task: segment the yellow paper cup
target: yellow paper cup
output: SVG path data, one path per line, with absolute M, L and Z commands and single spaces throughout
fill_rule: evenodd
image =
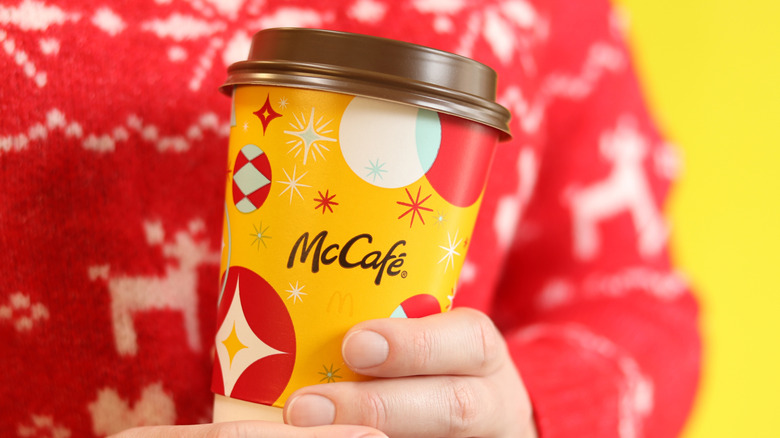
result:
M 366 319 L 421 317 L 450 309 L 458 276 L 469 244 L 496 143 L 507 136 L 508 112 L 495 102 L 495 72 L 470 59 L 416 45 L 386 39 L 328 31 L 286 28 L 265 30 L 255 34 L 249 60 L 232 65 L 224 89 L 233 96 L 219 301 L 212 390 L 216 393 L 214 421 L 261 419 L 281 421 L 281 407 L 292 392 L 306 385 L 367 379 L 347 369 L 341 356 L 341 338 L 351 326 Z

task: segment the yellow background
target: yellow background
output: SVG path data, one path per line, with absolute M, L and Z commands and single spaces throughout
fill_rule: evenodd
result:
M 724 0 L 615 0 L 628 17 L 632 42 L 650 101 L 665 131 L 680 148 L 685 161 L 682 179 L 673 194 L 668 210 L 673 224 L 673 249 L 677 262 L 690 275 L 702 304 L 702 327 L 705 338 L 704 369 L 698 401 L 684 437 L 779 437 L 778 395 L 780 391 L 780 342 L 780 279 L 778 267 L 780 244 L 780 86 L 780 2 L 769 0 L 735 2 Z

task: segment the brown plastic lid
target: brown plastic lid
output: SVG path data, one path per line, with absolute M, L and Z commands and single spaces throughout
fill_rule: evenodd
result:
M 508 125 L 510 114 L 508 110 L 495 102 L 497 73 L 486 65 L 465 57 L 427 47 L 385 38 L 325 30 L 297 28 L 273 28 L 257 32 L 253 38 L 248 60 L 235 63 L 228 68 L 228 78 L 220 89 L 227 94 L 233 85 L 275 85 L 315 89 L 368 97 L 412 105 L 465 118 L 496 128 L 503 133 L 502 138 L 508 138 L 510 133 Z

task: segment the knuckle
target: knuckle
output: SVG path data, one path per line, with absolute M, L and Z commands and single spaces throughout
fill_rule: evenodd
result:
M 361 424 L 378 429 L 380 429 L 387 423 L 389 408 L 384 397 L 373 391 L 367 391 L 360 394 L 358 402 L 360 419 Z
M 475 312 L 473 328 L 474 332 L 475 342 L 477 345 L 474 352 L 478 354 L 476 363 L 479 369 L 488 372 L 493 370 L 497 363 L 502 350 L 503 339 L 491 319 L 482 313 Z
M 449 381 L 445 387 L 449 389 L 445 395 L 447 401 L 448 411 L 448 436 L 467 436 L 472 429 L 478 418 L 480 410 L 480 404 L 474 386 L 470 384 L 464 379 L 458 379 L 454 378 Z
M 211 425 L 203 435 L 206 438 L 248 438 L 256 436 L 258 432 L 255 423 L 249 422 L 228 422 L 224 423 L 215 423 Z
M 435 342 L 436 344 L 435 338 L 429 330 L 419 330 L 412 335 L 412 346 L 415 353 L 409 356 L 414 359 L 412 365 L 415 370 L 424 370 L 434 361 Z
M 248 437 L 249 435 L 244 423 L 222 423 L 218 424 L 215 424 L 204 433 L 204 438 L 241 438 Z

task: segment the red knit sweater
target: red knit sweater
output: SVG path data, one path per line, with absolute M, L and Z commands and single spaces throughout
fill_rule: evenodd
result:
M 684 277 L 672 265 L 668 251 L 669 228 L 662 215 L 665 197 L 679 167 L 675 151 L 663 138 L 646 107 L 624 38 L 621 19 L 604 0 L 531 0 L 481 1 L 391 0 L 286 1 L 144 0 L 131 2 L 76 0 L 4 0 L 0 1 L 0 309 L 0 437 L 98 437 L 138 424 L 194 423 L 210 420 L 210 386 L 230 99 L 217 92 L 228 64 L 246 56 L 250 35 L 261 28 L 288 25 L 325 28 L 386 36 L 464 54 L 490 65 L 499 72 L 499 101 L 513 112 L 513 141 L 500 145 L 455 300 L 456 305 L 476 307 L 492 315 L 504 332 L 531 397 L 541 437 L 670 437 L 680 433 L 694 396 L 701 359 L 696 305 Z

